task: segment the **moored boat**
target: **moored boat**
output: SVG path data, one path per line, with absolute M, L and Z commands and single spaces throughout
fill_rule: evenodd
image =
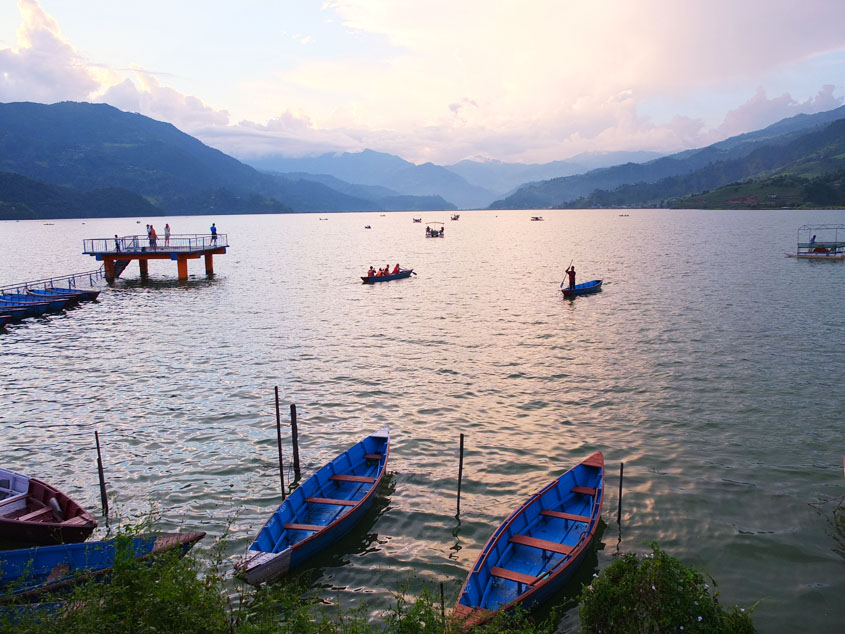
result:
M 96 520 L 76 502 L 56 488 L 37 479 L 5 469 L 0 469 L 0 538 L 31 544 L 46 544 L 69 543 L 84 541 L 93 531 L 97 524 Z
M 529 219 L 532 221 L 542 221 L 544 220 L 543 217 L 539 216 L 533 216 Z
M 792 258 L 817 260 L 845 260 L 845 225 L 802 225 L 798 230 L 796 251 L 785 255 Z
M 389 431 L 387 427 L 367 437 L 326 464 L 300 486 L 276 509 L 250 546 L 246 555 L 236 566 L 237 573 L 249 583 L 256 585 L 279 578 L 346 534 L 373 503 L 385 473 L 389 454 Z
M 379 282 L 384 282 L 399 279 L 407 278 L 413 273 L 413 269 L 401 269 L 399 273 L 389 275 L 368 277 L 370 276 L 360 276 L 364 284 L 373 284 Z
M 66 292 L 75 293 L 81 293 L 84 301 L 93 301 L 97 299 L 101 291 L 97 289 L 75 289 L 63 287 L 58 287 L 52 286 L 47 289 L 48 290 L 60 293 Z
M 564 287 L 561 289 L 564 297 L 569 298 L 580 295 L 588 294 L 600 291 L 603 280 L 593 280 L 580 284 L 576 284 L 574 288 Z
M 453 613 L 469 627 L 486 622 L 500 610 L 509 610 L 518 604 L 529 607 L 548 599 L 570 579 L 586 555 L 595 535 L 600 519 L 603 499 L 604 461 L 602 453 L 597 452 L 530 497 L 497 528 L 479 555 L 462 588 Z
M 101 541 L 44 546 L 14 550 L 0 551 L 0 596 L 29 599 L 45 592 L 51 592 L 62 589 L 79 581 L 98 578 L 108 573 L 113 567 L 116 555 L 120 553 L 122 547 L 130 548 L 133 557 L 143 559 L 180 547 L 184 554 L 194 543 L 206 536 L 204 532 L 187 533 L 158 533 Z

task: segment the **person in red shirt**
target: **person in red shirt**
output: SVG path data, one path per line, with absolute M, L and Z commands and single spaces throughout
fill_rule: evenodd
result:
M 397 263 L 395 267 L 392 272 L 393 275 L 399 274 L 400 272 L 400 265 Z
M 372 278 L 373 277 L 374 277 L 376 272 L 374 268 L 371 265 L 368 271 L 368 277 Z
M 569 288 L 572 289 L 575 287 L 575 280 L 576 276 L 575 269 L 574 265 L 572 265 L 565 271 L 568 276 L 569 280 Z

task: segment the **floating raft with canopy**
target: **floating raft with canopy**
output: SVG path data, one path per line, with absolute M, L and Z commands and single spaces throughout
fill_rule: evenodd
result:
M 829 225 L 804 225 L 799 228 L 797 234 L 797 248 L 795 252 L 786 254 L 787 256 L 802 259 L 831 260 L 845 260 L 845 224 Z

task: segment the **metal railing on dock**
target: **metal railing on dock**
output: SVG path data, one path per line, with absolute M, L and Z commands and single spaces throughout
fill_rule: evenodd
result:
M 151 239 L 144 235 L 119 236 L 111 238 L 87 239 L 83 240 L 83 253 L 92 255 L 103 254 L 137 254 L 153 252 L 178 253 L 195 253 L 229 246 L 227 234 L 181 234 L 172 235 L 168 238 L 161 237 Z
M 56 287 L 77 288 L 86 288 L 86 282 L 88 288 L 93 287 L 98 284 L 105 281 L 105 277 L 104 266 L 98 269 L 85 272 L 71 274 L 18 283 L 0 287 L 0 294 L 11 293 L 25 294 L 28 289 L 35 289 Z

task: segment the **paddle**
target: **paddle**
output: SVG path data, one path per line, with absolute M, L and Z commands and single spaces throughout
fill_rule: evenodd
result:
M 574 260 L 574 257 L 570 262 L 570 263 L 566 270 L 568 271 L 570 267 L 571 267 Z M 565 280 L 561 282 L 560 287 L 563 288 L 563 287 L 566 282 L 566 280 Z

